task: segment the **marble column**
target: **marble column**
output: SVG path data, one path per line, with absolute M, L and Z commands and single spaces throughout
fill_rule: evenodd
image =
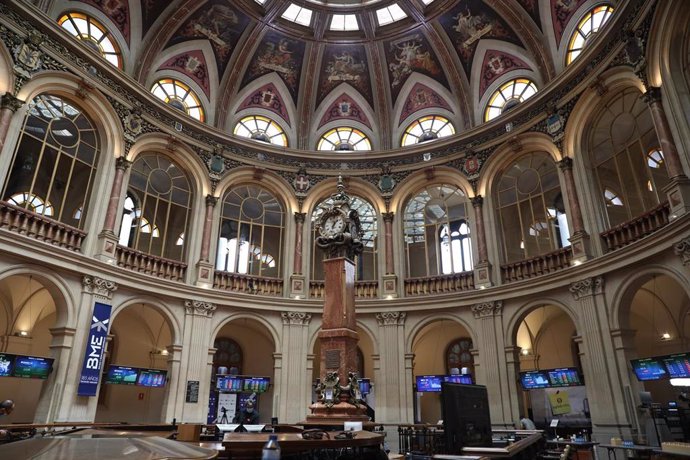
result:
M 297 298 L 304 298 L 306 295 L 305 277 L 302 270 L 303 264 L 303 240 L 304 224 L 306 217 L 306 213 L 298 212 L 294 212 L 295 228 L 295 246 L 293 260 L 293 272 L 290 279 L 290 296 Z
M 650 109 L 655 129 L 663 155 L 669 178 L 669 184 L 662 190 L 666 193 L 670 207 L 670 220 L 674 219 L 690 211 L 690 181 L 684 171 L 680 157 L 674 141 L 670 127 L 662 104 L 661 91 L 659 87 L 650 87 L 643 96 Z
M 276 388 L 281 389 L 279 394 L 274 393 L 274 413 L 281 423 L 295 423 L 304 419 L 307 408 L 311 401 L 312 373 L 303 371 L 309 352 L 309 327 L 312 317 L 310 313 L 290 311 L 288 312 L 281 312 L 282 326 L 281 360 L 280 369 L 285 368 L 296 372 L 280 372 L 280 376 L 274 375 L 276 382 Z
M 218 198 L 212 195 L 207 195 L 205 200 L 206 208 L 202 234 L 201 246 L 199 260 L 197 263 L 197 285 L 213 286 L 214 265 L 209 259 L 210 252 L 214 210 L 218 202 Z
M 0 152 L 4 151 L 3 150 L 8 133 L 11 120 L 14 114 L 24 103 L 24 101 L 20 100 L 10 93 L 6 93 L 0 97 Z
M 412 408 L 413 403 L 410 392 L 411 386 L 407 386 L 407 372 L 405 358 L 405 333 L 404 328 L 406 317 L 406 312 L 389 311 L 375 314 L 378 326 L 379 349 L 380 353 L 379 358 L 380 374 L 382 378 L 374 382 L 376 386 L 376 414 L 377 422 L 388 423 L 408 423 L 412 421 L 408 416 L 408 407 Z
M 394 218 L 394 213 L 390 212 L 385 212 L 382 214 L 384 222 L 385 263 L 385 273 L 383 277 L 383 296 L 397 297 L 397 277 L 395 273 L 394 259 L 393 230 L 392 226 Z
M 626 438 L 630 434 L 631 420 L 626 412 L 621 379 L 614 366 L 610 366 L 616 359 L 609 325 L 608 310 L 604 296 L 604 281 L 602 277 L 594 277 L 581 280 L 571 284 L 569 289 L 577 303 L 579 318 L 577 329 L 582 341 L 581 348 L 583 369 L 591 414 L 594 441 L 604 442 L 615 436 Z
M 581 206 L 578 197 L 573 174 L 573 162 L 572 158 L 565 156 L 558 164 L 563 176 L 568 205 L 567 216 L 569 221 L 572 225 L 573 233 L 569 239 L 573 254 L 573 263 L 579 264 L 590 258 L 590 252 L 589 236 L 585 229 Z
M 474 209 L 476 233 L 475 243 L 476 241 L 478 256 L 478 262 L 474 266 L 475 287 L 480 288 L 485 288 L 492 285 L 491 278 L 491 266 L 488 259 L 488 255 L 487 244 L 483 213 L 483 198 L 480 194 L 470 199 Z
M 116 171 L 112 186 L 105 218 L 103 229 L 99 235 L 99 251 L 96 257 L 113 262 L 116 257 L 116 250 L 118 242 L 118 236 L 114 233 L 117 214 L 120 206 L 120 199 L 124 182 L 124 175 L 132 163 L 122 156 L 116 159 Z

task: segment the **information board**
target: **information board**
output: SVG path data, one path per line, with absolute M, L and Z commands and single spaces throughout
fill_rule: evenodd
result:
M 416 376 L 416 386 L 418 392 L 441 392 L 441 384 L 445 376 L 441 375 L 424 375 L 422 376 Z
M 243 392 L 262 393 L 268 391 L 270 381 L 270 377 L 244 377 L 243 382 Z
M 668 373 L 668 378 L 686 378 L 690 377 L 690 354 L 686 353 L 678 354 L 665 356 L 661 358 Z
M 546 371 L 548 375 L 549 383 L 550 387 L 559 387 L 576 386 L 583 385 L 577 368 L 559 368 Z
M 243 378 L 239 377 L 240 376 L 218 375 L 216 383 L 216 388 L 221 391 L 234 392 L 239 392 L 243 391 L 244 383 Z
M 110 384 L 137 385 L 138 369 L 136 368 L 121 366 L 114 366 L 109 366 L 105 381 L 105 383 Z
M 15 355 L 14 361 L 11 372 L 11 376 L 22 378 L 30 378 L 47 379 L 53 364 L 53 358 L 47 358 L 19 355 Z
M 643 381 L 656 380 L 668 377 L 668 373 L 661 359 L 657 358 L 645 358 L 641 359 L 630 360 L 632 367 L 639 381 Z
M 198 403 L 199 395 L 199 389 L 200 381 L 187 381 L 186 390 L 186 394 L 185 403 Z
M 531 389 L 548 388 L 549 386 L 549 380 L 548 375 L 546 371 L 529 371 L 525 372 L 520 372 L 520 380 L 523 388 L 527 390 Z
M 139 373 L 137 381 L 137 385 L 148 387 L 156 388 L 160 388 L 165 386 L 166 382 L 167 371 L 158 369 L 139 369 Z

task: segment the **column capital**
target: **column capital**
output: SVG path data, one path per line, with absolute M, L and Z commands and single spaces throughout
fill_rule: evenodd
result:
M 566 156 L 561 160 L 557 162 L 558 166 L 561 170 L 562 171 L 572 170 L 573 166 L 573 161 L 571 157 Z
M 115 162 L 116 169 L 119 169 L 125 171 L 132 165 L 132 162 L 128 160 L 123 156 L 121 156 L 116 159 L 116 164 Z
M 284 325 L 301 325 L 305 326 L 310 324 L 312 316 L 310 313 L 289 311 L 287 312 L 281 312 L 282 321 Z
M 217 308 L 217 305 L 207 302 L 195 300 L 184 300 L 185 311 L 186 315 L 194 315 L 208 317 L 212 317 L 214 313 Z
M 489 302 L 485 302 L 472 305 L 471 309 L 475 318 L 483 318 L 497 316 L 501 316 L 502 312 L 502 308 L 503 304 L 502 301 L 493 301 Z
M 472 198 L 471 199 L 472 206 L 476 208 L 480 208 L 483 206 L 483 202 L 484 200 L 482 195 L 477 195 Z
M 23 105 L 25 101 L 19 99 L 7 91 L 4 95 L 0 96 L 0 109 L 8 109 L 13 112 L 15 112 Z
M 688 237 L 674 244 L 674 253 L 680 257 L 684 266 L 689 265 L 690 263 L 690 237 Z
M 660 87 L 649 87 L 645 93 L 642 96 L 643 101 L 649 105 L 651 105 L 655 103 L 659 103 L 661 100 L 661 91 Z
M 383 212 L 382 215 L 384 222 L 388 223 L 390 222 L 392 223 L 394 219 L 394 213 L 392 212 Z
M 207 195 L 205 199 L 206 205 L 208 207 L 215 207 L 219 199 L 219 198 L 210 194 L 208 195 Z
M 108 299 L 111 299 L 113 293 L 118 287 L 117 283 L 112 281 L 103 279 L 97 276 L 85 275 L 82 280 L 82 284 L 84 292 Z
M 575 282 L 570 285 L 569 289 L 575 300 L 579 300 L 584 297 L 600 294 L 603 292 L 604 279 L 600 276 L 597 277 L 589 278 Z
M 377 322 L 379 326 L 400 325 L 404 325 L 406 318 L 406 312 L 382 312 L 375 315 Z
M 294 218 L 296 223 L 300 224 L 304 224 L 306 217 L 306 213 L 302 212 L 294 212 Z

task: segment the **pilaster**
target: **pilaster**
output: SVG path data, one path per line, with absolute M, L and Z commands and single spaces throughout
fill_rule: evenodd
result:
M 405 355 L 404 328 L 406 317 L 406 312 L 388 311 L 375 314 L 378 325 L 379 348 L 380 352 L 379 358 L 380 376 L 376 381 L 376 401 L 377 421 L 385 423 L 405 422 L 408 410 L 413 408 L 409 389 L 413 386 L 407 386 L 407 375 L 411 374 L 411 370 L 406 369 Z
M 474 209 L 475 217 L 475 222 L 477 233 L 476 241 L 479 261 L 474 266 L 474 275 L 475 287 L 481 289 L 492 286 L 491 274 L 491 265 L 488 259 L 488 253 L 483 213 L 483 198 L 480 194 L 470 199 Z
M 291 311 L 281 312 L 282 325 L 282 347 L 279 360 L 274 359 L 274 371 L 278 371 L 284 368 L 294 370 L 294 372 L 280 372 L 280 376 L 274 373 L 274 377 L 280 390 L 280 394 L 275 394 L 274 408 L 280 421 L 289 423 L 300 421 L 304 416 L 304 409 L 310 404 L 311 390 L 307 395 L 303 389 L 312 387 L 311 374 L 302 370 L 309 354 L 309 327 L 312 317 L 311 313 Z

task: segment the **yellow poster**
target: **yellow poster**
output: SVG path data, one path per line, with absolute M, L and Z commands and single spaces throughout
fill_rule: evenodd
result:
M 560 390 L 559 392 L 547 394 L 549 399 L 553 415 L 558 415 L 567 414 L 571 412 L 571 406 L 570 406 L 568 393 L 565 391 Z

